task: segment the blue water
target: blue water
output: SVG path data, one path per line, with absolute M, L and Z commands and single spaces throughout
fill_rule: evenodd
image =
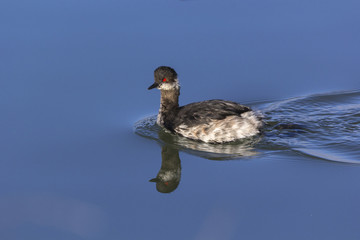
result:
M 351 1 L 194 1 L 83 1 L 15 1 L 3 0 L 0 5 L 0 164 L 0 239 L 243 239 L 360 239 L 359 208 L 360 152 L 359 148 L 360 72 L 358 65 L 360 59 L 359 2 Z M 262 113 L 267 124 L 261 136 L 241 142 L 216 146 L 197 143 L 165 133 L 153 123 L 159 106 L 159 92 L 146 90 L 153 81 L 153 70 L 160 65 L 169 65 L 177 70 L 182 88 L 180 104 L 209 99 L 227 99 L 245 104 Z M 171 171 L 175 180 L 164 185 L 151 182 L 160 172 Z
M 263 119 L 265 125 L 261 134 L 255 137 L 249 138 L 232 143 L 222 144 L 209 144 L 195 141 L 171 134 L 160 128 L 156 123 L 156 115 L 142 119 L 135 123 L 134 129 L 137 134 L 146 138 L 155 140 L 162 145 L 168 145 L 175 149 L 184 151 L 210 159 L 224 160 L 233 159 L 240 159 L 255 156 L 262 154 L 278 154 L 282 151 L 289 152 L 301 153 L 311 157 L 330 161 L 360 164 L 360 149 L 357 142 L 360 137 L 360 91 L 351 91 L 353 92 L 330 93 L 306 96 L 283 100 L 250 104 L 254 109 Z

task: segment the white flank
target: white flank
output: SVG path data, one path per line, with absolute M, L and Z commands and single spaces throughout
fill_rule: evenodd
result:
M 190 128 L 185 125 L 181 125 L 176 128 L 175 131 L 187 138 L 196 139 L 209 143 L 217 143 L 230 142 L 235 140 L 253 136 L 259 133 L 259 129 L 262 125 L 262 122 L 256 117 L 255 113 L 251 111 L 242 114 L 241 116 L 229 116 L 222 120 L 216 120 L 209 122 L 206 124 L 201 124 Z

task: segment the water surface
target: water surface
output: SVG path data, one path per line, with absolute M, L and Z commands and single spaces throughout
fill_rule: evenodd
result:
M 110 1 L 79 0 L 46 1 L 2 0 L 0 10 L 0 189 L 0 239 L 175 239 L 224 239 L 360 239 L 360 203 L 359 134 L 359 94 L 360 18 L 358 1 L 251 1 L 219 0 L 170 1 L 166 0 Z M 199 144 L 164 133 L 154 125 L 153 119 L 159 108 L 159 92 L 146 90 L 153 81 L 153 70 L 162 64 L 176 68 L 182 88 L 180 104 L 210 99 L 226 99 L 246 104 L 263 113 L 267 125 L 262 136 L 239 143 L 216 146 Z M 174 181 L 164 186 L 155 179 L 170 168 Z
M 208 159 L 215 160 L 248 159 L 254 157 L 260 157 L 276 155 L 282 152 L 292 153 L 295 157 L 300 153 L 309 159 L 333 161 L 340 163 L 349 163 L 360 164 L 360 149 L 356 141 L 360 138 L 360 91 L 343 92 L 312 95 L 271 102 L 259 102 L 251 104 L 258 115 L 262 117 L 264 124 L 261 134 L 257 136 L 223 144 L 213 144 L 196 141 L 172 134 L 156 125 L 156 115 L 142 119 L 135 123 L 134 130 L 138 135 L 157 141 L 162 147 L 162 152 L 174 152 L 174 153 L 162 155 L 162 162 L 173 161 L 173 156 L 176 152 L 176 165 L 172 167 L 175 174 L 174 178 L 178 180 L 179 176 L 180 162 L 177 151 L 182 151 Z M 166 176 L 164 182 L 168 181 Z M 171 174 L 172 170 L 167 170 Z

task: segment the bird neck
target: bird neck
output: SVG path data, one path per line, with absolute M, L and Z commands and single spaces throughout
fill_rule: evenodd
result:
M 180 94 L 180 90 L 178 89 L 173 89 L 171 90 L 161 90 L 161 94 L 160 109 L 161 112 L 167 112 L 175 110 L 177 110 L 179 106 L 178 99 Z
M 173 131 L 173 128 L 172 123 L 174 119 L 179 108 L 179 106 L 178 99 L 180 94 L 180 90 L 178 89 L 173 89 L 169 90 L 161 90 L 161 97 L 159 113 L 157 118 L 157 122 L 160 126 L 164 126 L 166 128 L 171 131 Z

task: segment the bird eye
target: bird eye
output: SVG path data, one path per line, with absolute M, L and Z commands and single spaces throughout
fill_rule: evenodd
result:
M 167 79 L 165 78 L 161 81 L 166 82 Z

